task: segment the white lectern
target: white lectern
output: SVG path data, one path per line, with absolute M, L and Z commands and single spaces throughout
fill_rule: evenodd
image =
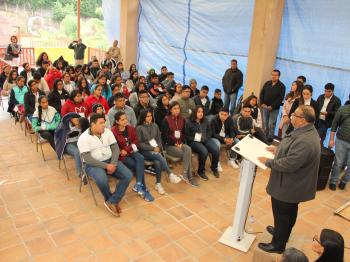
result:
M 265 149 L 269 146 L 250 135 L 248 135 L 233 147 L 231 149 L 245 158 L 241 161 L 240 172 L 240 184 L 239 189 L 233 222 L 233 225 L 228 227 L 219 240 L 220 243 L 227 245 L 244 252 L 248 251 L 256 236 L 255 235 L 246 233 L 244 229 L 248 214 L 254 179 L 256 172 L 256 165 L 264 169 L 268 168 L 265 165 L 258 161 L 257 157 L 262 157 L 273 158 L 273 154 Z

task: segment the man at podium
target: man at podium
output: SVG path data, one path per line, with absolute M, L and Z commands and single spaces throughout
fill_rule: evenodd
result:
M 294 127 L 293 131 L 283 139 L 278 147 L 270 147 L 267 149 L 275 154 L 274 160 L 263 157 L 258 158 L 260 162 L 264 163 L 267 167 L 271 168 L 271 173 L 267 188 L 267 193 L 271 196 L 272 208 L 274 220 L 274 226 L 268 226 L 267 230 L 273 237 L 271 243 L 258 243 L 259 248 L 266 252 L 275 253 L 282 253 L 285 248 L 297 217 L 299 203 L 311 200 L 315 198 L 320 157 L 320 139 L 314 126 L 315 114 L 313 107 L 302 105 L 297 108 L 291 119 L 291 123 Z

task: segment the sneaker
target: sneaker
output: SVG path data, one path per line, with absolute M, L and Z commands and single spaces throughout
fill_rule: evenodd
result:
M 155 188 L 155 189 L 158 193 L 162 195 L 165 194 L 165 191 L 161 184 L 162 183 L 156 183 Z
M 346 183 L 342 181 L 341 181 L 338 186 L 340 190 L 344 190 L 346 185 Z
M 206 181 L 209 179 L 205 174 L 206 173 L 198 173 L 198 176 L 202 179 Z
M 181 178 L 176 175 L 172 173 L 171 174 L 170 172 L 169 177 L 170 182 L 176 184 L 180 182 L 181 180 Z
M 153 167 L 152 166 L 149 166 L 145 167 L 145 172 L 153 175 L 157 175 L 156 174 Z
M 139 183 L 136 183 L 134 187 L 131 189 L 136 192 L 142 197 L 144 196 L 145 192 L 143 188 L 143 185 L 142 184 L 138 182 Z
M 108 211 L 115 216 L 119 217 L 120 216 L 115 205 L 116 204 L 113 204 L 107 201 L 105 201 L 104 204 Z
M 336 185 L 335 184 L 331 184 L 331 182 L 329 185 L 329 189 L 333 191 L 337 190 L 336 189 Z
M 192 178 L 190 179 L 189 180 L 189 184 L 194 187 L 199 187 L 199 185 L 196 179 Z
M 228 162 L 228 163 L 232 168 L 237 169 L 239 168 L 239 165 L 237 165 L 236 160 L 232 159 L 231 158 Z
M 218 172 L 223 172 L 223 169 L 219 161 L 218 163 L 218 167 L 217 168 Z
M 146 189 L 144 196 L 144 200 L 147 202 L 153 202 L 154 200 L 154 198 L 148 190 Z
M 219 170 L 212 170 L 213 175 L 217 178 L 221 177 L 220 176 L 220 175 L 218 171 Z
M 179 176 L 184 182 L 189 183 L 189 179 L 187 174 L 185 173 L 181 174 Z

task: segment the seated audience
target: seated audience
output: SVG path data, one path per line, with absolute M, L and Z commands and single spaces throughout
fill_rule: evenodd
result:
M 116 67 L 115 73 L 120 73 L 118 74 L 122 77 L 124 84 L 127 81 L 130 76 L 130 73 L 128 71 L 124 70 L 124 67 L 122 62 L 118 62 L 117 65 L 117 69 Z
M 100 70 L 101 69 L 99 63 L 97 59 L 93 59 L 95 60 L 92 60 L 91 65 L 89 68 L 91 75 L 92 73 L 93 79 L 95 79 L 97 78 L 97 74 Z M 88 78 L 89 80 L 89 77 Z
M 251 115 L 251 105 L 246 103 L 242 106 L 241 113 L 233 116 L 234 128 L 234 129 L 236 136 L 237 142 L 242 139 L 247 135 L 251 134 L 252 135 L 266 144 L 269 143 L 266 136 L 261 128 L 255 126 L 254 121 L 254 120 Z
M 157 74 L 153 74 L 152 76 L 151 74 L 151 82 L 148 86 L 148 91 L 150 95 L 151 99 L 155 100 L 156 101 L 159 96 L 166 93 L 166 89 L 164 87 L 160 82 L 159 84 L 159 79 Z
M 22 76 L 25 78 L 25 84 L 27 85 L 30 80 L 33 79 L 34 73 L 35 73 L 35 69 L 31 68 L 30 64 L 26 62 L 22 64 L 23 68 L 23 69 L 20 74 Z
M 136 127 L 137 121 L 134 111 L 131 107 L 126 105 L 125 97 L 121 93 L 117 93 L 114 97 L 114 107 L 111 108 L 108 113 L 109 122 L 112 124 L 115 122 L 114 117 L 117 112 L 121 111 L 125 112 L 126 115 L 130 125 L 134 127 Z
M 144 158 L 138 151 L 138 142 L 135 128 L 128 124 L 128 120 L 125 112 L 120 111 L 115 114 L 115 123 L 111 129 L 117 141 L 120 151 L 119 160 L 123 162 L 126 166 L 136 174 L 136 183 L 132 190 L 136 192 L 148 202 L 152 202 L 154 199 L 150 192 L 148 190 L 146 186 L 144 175 Z
M 161 154 L 163 149 L 161 139 L 161 135 L 160 131 L 158 127 L 153 121 L 153 117 L 152 112 L 147 110 L 141 111 L 136 130 L 139 143 L 139 148 L 140 152 L 144 157 L 145 161 L 153 161 L 156 175 L 156 183 L 155 187 L 156 191 L 160 194 L 165 194 L 165 191 L 161 184 L 161 177 L 162 171 L 165 171 L 168 175 L 171 183 L 178 183 L 182 180 L 171 171 L 169 167 L 165 158 Z
M 173 97 L 176 91 L 175 87 L 176 83 L 174 79 L 174 73 L 172 72 L 168 72 L 167 75 L 166 79 L 163 81 L 161 81 L 161 82 L 167 91 L 168 94 L 172 97 Z
M 133 108 L 137 105 L 139 101 L 138 96 L 139 91 L 146 90 L 146 86 L 145 83 L 139 82 L 137 82 L 135 87 L 135 91 L 130 94 L 129 99 L 130 106 Z M 148 95 L 148 92 L 147 93 Z
M 7 78 L 9 77 L 11 69 L 11 66 L 7 65 L 4 65 L 2 69 L 2 72 L 0 74 L 0 92 L 3 88 L 3 86 Z
M 317 253 L 319 257 L 315 262 L 344 262 L 344 239 L 341 234 L 333 230 L 329 229 L 322 229 L 320 236 L 314 236 L 312 250 Z
M 198 155 L 198 176 L 204 180 L 209 180 L 205 173 L 205 163 L 209 153 L 212 155 L 211 164 L 211 170 L 213 174 L 216 178 L 219 178 L 218 165 L 220 150 L 213 141 L 214 140 L 209 139 L 211 136 L 211 128 L 209 123 L 205 117 L 204 108 L 203 106 L 197 106 L 193 112 L 190 119 L 186 122 L 185 133 L 188 145 L 192 148 L 192 151 Z
M 197 106 L 202 105 L 204 108 L 204 112 L 206 117 L 207 116 L 208 117 L 210 113 L 210 101 L 208 95 L 209 90 L 208 86 L 203 85 L 201 89 L 199 94 L 195 96 L 192 98 L 196 105 Z
M 45 93 L 45 95 L 48 95 L 50 91 L 50 90 L 45 79 L 39 74 L 41 73 L 35 72 L 33 78 L 38 84 L 38 89 Z
M 158 126 L 160 130 L 165 117 L 168 115 L 169 111 L 169 99 L 167 94 L 160 96 L 157 101 L 157 105 L 154 111 L 154 116 L 155 122 Z
M 62 74 L 54 67 L 50 67 L 52 68 L 49 68 L 48 72 L 45 76 L 44 78 L 48 85 L 50 90 L 52 90 L 53 86 L 54 86 L 55 80 L 60 79 L 62 79 Z
M 214 116 L 211 122 L 212 139 L 220 151 L 221 145 L 225 145 L 225 149 L 229 151 L 230 158 L 229 161 L 229 165 L 234 168 L 239 168 L 236 162 L 237 155 L 231 149 L 234 144 L 235 134 L 234 128 L 234 124 L 232 119 L 229 115 L 229 109 L 222 107 L 220 110 L 219 114 Z M 223 170 L 219 161 L 218 166 L 218 172 L 222 172 Z
M 180 107 L 181 116 L 187 119 L 189 118 L 196 107 L 195 103 L 194 102 L 190 97 L 191 90 L 189 86 L 185 85 L 182 88 L 181 98 L 178 100 L 176 101 L 179 103 Z
M 192 98 L 200 93 L 199 89 L 197 89 L 197 81 L 195 79 L 191 79 L 189 82 L 189 86 L 191 91 L 190 94 L 190 98 Z
M 13 69 L 12 69 L 9 74 L 3 85 L 2 90 L 2 96 L 9 96 L 13 87 L 14 87 L 18 84 L 16 82 L 18 75 L 17 70 Z
M 38 73 L 42 76 L 41 77 L 45 78 L 48 73 L 50 69 L 50 62 L 48 61 L 43 61 L 41 66 L 38 67 L 36 71 Z
M 89 116 L 92 112 L 92 106 L 97 103 L 102 105 L 106 114 L 107 112 L 108 114 L 109 108 L 107 101 L 102 95 L 102 86 L 98 85 L 95 85 L 90 96 L 86 99 L 85 103 L 86 103 L 88 110 L 88 114 Z
M 154 110 L 154 109 L 150 102 L 150 97 L 147 91 L 143 90 L 144 91 L 139 91 L 138 95 L 138 99 L 139 101 L 135 107 L 133 109 L 135 113 L 137 120 L 142 110 L 149 110 L 153 112 Z
M 169 115 L 166 116 L 162 123 L 159 127 L 161 128 L 162 140 L 164 144 L 165 149 L 168 155 L 178 158 L 181 158 L 183 161 L 183 170 L 182 179 L 188 183 L 193 186 L 198 186 L 198 182 L 193 178 L 192 155 L 192 150 L 189 146 L 185 144 L 185 120 L 180 114 L 180 105 L 176 102 L 171 102 L 169 109 Z
M 71 81 L 70 78 L 70 74 L 66 72 L 67 73 L 64 73 L 62 78 L 63 82 L 64 89 L 70 94 L 74 89 L 75 91 L 75 82 Z
M 57 68 L 58 68 L 58 67 L 59 62 L 62 66 L 61 65 L 62 72 L 67 68 L 69 64 L 63 57 L 64 56 L 60 56 L 58 59 L 53 62 L 53 66 Z
M 334 95 L 334 90 L 335 86 L 331 83 L 327 83 L 324 88 L 325 89 L 324 94 L 319 96 L 317 100 L 319 116 L 318 127 L 318 132 L 320 136 L 321 140 L 321 145 L 323 145 L 323 143 L 326 137 L 328 129 L 332 126 L 332 122 L 337 111 L 341 105 L 341 101 L 338 97 Z
M 104 203 L 107 210 L 116 216 L 119 216 L 122 211 L 119 204 L 125 193 L 132 178 L 132 172 L 120 161 L 118 161 L 120 152 L 117 142 L 112 132 L 105 127 L 105 120 L 104 115 L 98 114 L 93 114 L 90 118 L 90 128 L 85 131 L 79 138 L 77 144 L 83 160 L 86 164 L 85 170 L 88 176 L 93 178 L 102 194 L 104 197 L 105 202 Z M 109 177 L 113 177 L 119 180 L 113 193 L 111 193 L 109 182 Z
M 297 249 L 293 248 L 287 248 L 289 249 L 285 249 L 285 250 L 280 257 L 277 258 L 276 262 L 307 262 L 309 261 L 305 254 L 301 251 Z
M 258 101 L 256 96 L 255 95 L 251 95 L 245 99 L 244 103 L 248 103 L 251 107 L 251 117 L 252 117 L 254 122 L 254 126 L 259 128 L 263 130 L 264 129 L 263 125 L 261 109 L 259 107 L 257 101 Z
M 59 124 L 61 119 L 60 115 L 56 110 L 56 109 L 48 104 L 48 100 L 46 96 L 40 96 L 38 100 L 38 106 L 32 117 L 32 129 L 36 132 L 38 132 L 41 137 L 48 141 L 53 149 L 55 150 L 54 135 L 55 130 Z
M 214 94 L 214 96 L 210 103 L 210 107 L 209 105 L 210 110 L 210 114 L 213 115 L 217 115 L 220 111 L 221 109 L 224 105 L 223 101 L 221 97 L 222 92 L 221 91 L 220 89 L 215 89 Z
M 174 102 L 179 100 L 180 99 L 182 95 L 181 96 L 182 92 L 182 84 L 180 83 L 176 83 L 175 86 L 175 91 L 171 98 L 170 102 Z
M 29 80 L 28 85 L 29 88 L 27 93 L 24 96 L 24 116 L 29 117 L 27 118 L 31 121 L 33 115 L 38 105 L 38 98 L 45 95 L 45 93 L 38 89 L 38 85 L 36 81 L 32 79 L 33 80 Z
M 162 66 L 161 69 L 161 74 L 158 75 L 159 81 L 161 83 L 166 79 L 168 74 L 168 70 L 166 66 Z
M 103 114 L 105 117 L 105 123 L 106 127 L 110 129 L 111 125 L 112 127 L 113 122 L 111 123 L 110 124 L 109 119 L 106 114 L 105 111 L 104 107 L 100 104 L 98 103 L 94 103 L 96 104 L 93 104 L 92 108 L 92 112 L 88 118 L 89 119 L 92 114 Z
M 107 100 L 112 96 L 112 93 L 110 85 L 107 83 L 107 79 L 105 75 L 102 75 L 98 77 L 96 81 L 96 84 L 93 84 L 90 88 L 90 92 L 92 93 L 96 86 L 98 86 L 102 87 L 102 91 L 101 95 Z
M 126 82 L 126 86 L 129 93 L 133 92 L 135 89 L 136 83 L 138 82 L 139 78 L 138 71 L 132 71 L 131 73 L 130 71 L 130 76 L 128 80 Z
M 24 77 L 20 76 L 18 76 L 16 81 L 17 85 L 16 86 L 12 88 L 8 104 L 8 112 L 15 116 L 15 112 L 17 112 L 17 111 L 22 114 L 24 113 L 24 97 L 28 90 L 27 86 L 25 86 L 25 81 Z M 24 119 L 17 119 L 21 121 Z
M 86 64 L 85 64 L 82 66 L 82 70 L 81 70 L 85 79 L 89 82 L 89 84 L 93 83 L 94 79 L 95 79 L 93 75 L 90 71 L 90 69 L 88 65 Z
M 113 78 L 112 76 L 111 84 L 111 88 L 114 96 L 115 93 L 122 93 L 126 99 L 127 98 L 128 98 L 130 93 L 127 87 L 122 81 L 123 81 L 121 77 L 122 76 L 116 75 Z
M 147 73 L 146 81 L 145 82 L 147 86 L 147 90 L 149 90 L 148 85 L 152 84 L 151 83 L 151 76 L 155 74 L 155 70 L 154 68 L 150 68 Z
M 64 104 L 61 109 L 61 115 L 62 117 L 71 112 L 79 114 L 82 117 L 88 117 L 88 110 L 87 106 L 83 100 L 82 93 L 78 90 L 73 90 L 70 95 L 69 97 Z
M 49 59 L 48 54 L 46 52 L 42 52 L 38 57 L 38 59 L 36 61 L 36 65 L 37 67 L 41 67 L 45 64 L 46 64 L 50 65 L 51 63 Z M 44 77 L 44 75 L 41 76 Z
M 54 83 L 53 88 L 50 92 L 48 96 L 49 105 L 55 108 L 58 113 L 61 114 L 61 109 L 63 105 L 69 97 L 69 93 L 63 88 L 63 81 L 59 79 L 56 79 Z
M 88 81 L 84 78 L 83 78 L 77 81 L 77 91 L 78 89 L 81 93 L 84 101 L 90 94 L 90 89 Z

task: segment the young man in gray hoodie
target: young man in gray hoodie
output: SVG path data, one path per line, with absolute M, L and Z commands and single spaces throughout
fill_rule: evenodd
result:
M 130 125 L 134 127 L 136 127 L 137 122 L 134 110 L 129 106 L 127 106 L 125 102 L 125 98 L 123 94 L 121 93 L 116 93 L 114 97 L 114 103 L 115 103 L 114 107 L 109 110 L 108 115 L 109 120 L 111 127 L 114 125 L 114 117 L 117 112 L 121 111 L 125 112 L 126 115 Z

